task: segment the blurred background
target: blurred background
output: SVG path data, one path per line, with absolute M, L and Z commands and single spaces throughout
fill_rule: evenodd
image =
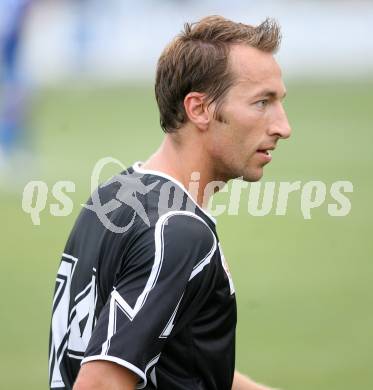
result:
M 306 221 L 301 214 L 299 193 L 290 195 L 287 215 L 277 217 L 274 212 L 262 218 L 248 215 L 245 198 L 241 203 L 239 216 L 218 216 L 218 230 L 235 283 L 239 313 L 237 348 L 237 368 L 257 380 L 285 390 L 344 390 L 373 388 L 373 308 L 372 180 L 373 156 L 373 1 L 319 1 L 167 0 L 132 2 L 121 0 L 0 0 L 0 168 L 1 262 L 0 389 L 47 389 L 47 362 L 50 310 L 56 272 L 67 237 L 81 206 L 89 196 L 91 172 L 98 159 L 110 155 L 128 166 L 153 152 L 162 139 L 153 91 L 155 64 L 162 49 L 182 28 L 184 22 L 194 21 L 209 14 L 219 14 L 237 21 L 256 24 L 268 16 L 277 18 L 283 29 L 283 44 L 278 56 L 289 92 L 285 104 L 293 130 L 293 136 L 276 150 L 273 161 L 266 169 L 263 181 L 323 181 L 329 188 L 337 180 L 352 181 L 355 191 L 348 195 L 352 204 L 351 212 L 345 217 L 330 217 L 326 205 L 334 200 L 327 194 L 326 202 L 312 212 L 312 219 Z M 40 214 L 40 226 L 33 225 L 30 216 L 22 210 L 23 187 L 31 180 L 43 180 L 49 188 L 45 209 Z M 62 179 L 75 182 L 75 192 L 68 194 L 73 202 L 73 213 L 64 217 L 53 217 L 48 209 L 56 200 L 52 193 L 53 185 Z M 121 168 L 113 165 L 104 172 L 108 176 Z

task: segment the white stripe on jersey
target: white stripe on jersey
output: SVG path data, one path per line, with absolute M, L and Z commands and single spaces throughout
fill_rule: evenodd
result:
M 115 287 L 111 294 L 108 326 L 107 339 L 102 346 L 102 354 L 106 356 L 110 347 L 110 340 L 116 332 L 116 317 L 118 307 L 126 314 L 130 321 L 132 321 L 141 309 L 145 303 L 149 294 L 156 284 L 162 266 L 164 253 L 164 238 L 163 234 L 165 225 L 171 216 L 183 215 L 191 217 L 196 219 L 203 223 L 210 231 L 214 241 L 211 249 L 205 258 L 201 260 L 193 270 L 189 280 L 190 280 L 204 268 L 210 261 L 217 247 L 217 241 L 213 232 L 206 222 L 202 218 L 191 212 L 187 211 L 170 211 L 159 218 L 155 226 L 154 238 L 155 242 L 155 250 L 154 261 L 150 275 L 143 291 L 137 299 L 133 309 L 117 291 Z

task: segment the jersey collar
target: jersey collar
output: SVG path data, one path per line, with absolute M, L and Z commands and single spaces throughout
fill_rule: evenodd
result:
M 134 163 L 132 167 L 135 172 L 143 174 L 146 174 L 158 176 L 165 178 L 170 181 L 174 183 L 184 191 L 187 195 L 200 210 L 216 225 L 216 219 L 212 216 L 205 210 L 201 207 L 199 206 L 195 200 L 182 183 L 177 180 L 173 177 L 161 171 L 146 169 L 141 168 L 142 162 L 139 161 Z

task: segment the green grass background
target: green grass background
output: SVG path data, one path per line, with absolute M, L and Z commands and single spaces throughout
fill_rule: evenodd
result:
M 293 136 L 275 151 L 273 161 L 265 170 L 265 181 L 323 180 L 329 188 L 335 180 L 350 180 L 354 186 L 354 192 L 348 195 L 352 203 L 352 210 L 348 216 L 340 218 L 327 215 L 327 203 L 333 200 L 329 195 L 324 205 L 313 211 L 311 220 L 304 220 L 300 208 L 300 193 L 290 195 L 288 211 L 285 216 L 276 216 L 273 211 L 266 217 L 253 217 L 247 213 L 244 192 L 239 216 L 222 215 L 218 219 L 218 230 L 235 282 L 239 313 L 237 348 L 237 367 L 257 380 L 288 390 L 334 390 L 373 389 L 373 209 L 372 205 L 373 133 L 373 83 L 367 81 L 355 82 L 289 82 L 286 106 L 293 129 Z M 89 196 L 91 171 L 98 158 L 112 155 L 128 166 L 134 161 L 144 159 L 156 148 L 162 137 L 151 85 L 124 85 L 120 87 L 82 87 L 42 90 L 35 97 L 33 120 L 38 168 L 29 175 L 27 165 L 22 168 L 23 185 L 29 180 L 45 180 L 50 188 L 58 180 L 70 180 L 76 182 L 73 213 L 67 217 L 52 217 L 46 208 L 41 214 L 41 226 L 33 226 L 30 217 L 21 210 L 21 193 L 0 193 L 1 231 L 1 258 L 0 389 L 47 389 L 47 351 L 51 301 L 56 271 L 65 242 L 81 204 Z M 50 193 L 47 207 L 54 201 Z M 112 166 L 112 173 L 120 168 Z

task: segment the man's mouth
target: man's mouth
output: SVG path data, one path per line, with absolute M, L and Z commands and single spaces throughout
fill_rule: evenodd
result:
M 270 156 L 271 154 L 269 150 L 267 149 L 258 149 L 257 152 L 260 153 Z
M 260 155 L 264 158 L 266 162 L 270 162 L 272 159 L 271 151 L 275 149 L 275 147 L 273 146 L 268 146 L 270 147 L 266 147 L 258 149 L 257 152 Z

